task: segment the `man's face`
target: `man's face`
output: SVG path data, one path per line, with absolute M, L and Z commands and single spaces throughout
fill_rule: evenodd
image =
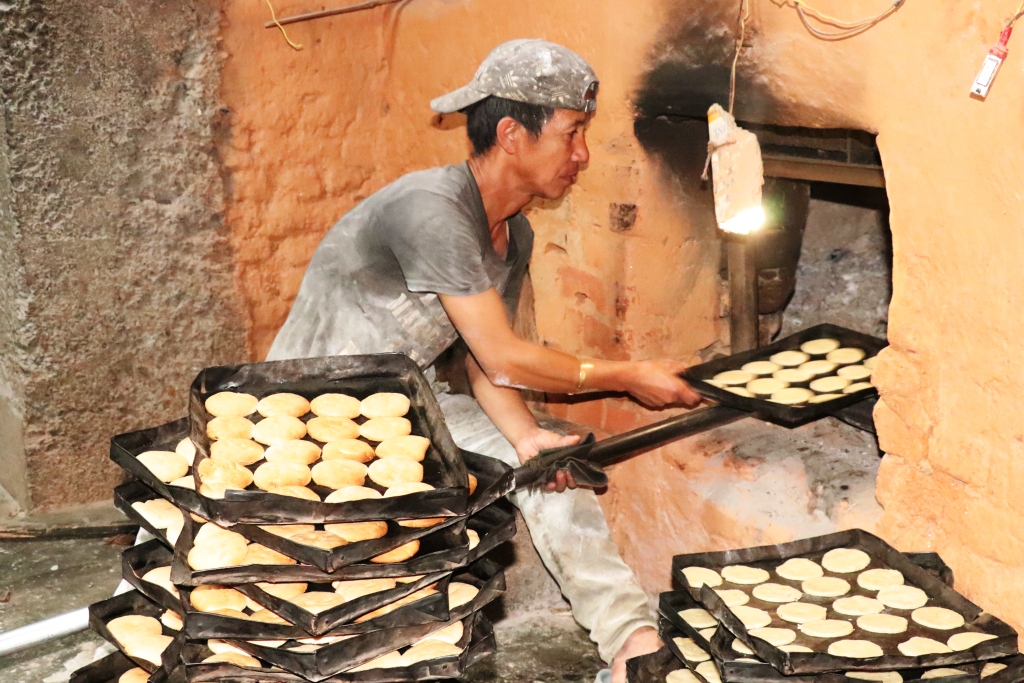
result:
M 525 136 L 519 157 L 520 172 L 531 195 L 554 201 L 562 197 L 576 181 L 579 171 L 589 162 L 589 152 L 585 137 L 586 131 L 591 115 L 583 112 L 563 109 L 557 109 L 550 121 L 545 124 L 540 135 L 535 138 L 524 131 Z

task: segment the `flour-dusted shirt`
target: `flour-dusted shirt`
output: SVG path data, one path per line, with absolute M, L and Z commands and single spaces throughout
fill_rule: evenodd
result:
M 423 367 L 430 365 L 458 336 L 436 295 L 474 296 L 494 286 L 501 295 L 511 318 L 515 309 L 532 250 L 533 233 L 528 220 L 520 213 L 509 219 L 509 244 L 505 260 L 493 249 L 487 218 L 477 184 L 466 163 L 407 174 L 368 198 L 339 220 L 315 251 L 289 316 L 270 349 L 268 360 L 402 351 Z

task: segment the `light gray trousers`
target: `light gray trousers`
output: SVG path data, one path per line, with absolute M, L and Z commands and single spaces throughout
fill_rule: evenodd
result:
M 512 493 L 509 498 L 520 510 L 528 526 L 537 552 L 570 603 L 574 617 L 590 634 L 604 660 L 609 663 L 633 631 L 644 626 L 654 626 L 647 598 L 629 567 L 624 563 L 612 538 L 602 509 L 593 491 L 585 489 L 568 490 L 562 493 L 549 492 L 537 487 Z M 436 395 L 456 445 L 463 449 L 498 459 L 513 467 L 520 465 L 515 449 L 485 414 L 476 400 L 468 396 L 441 392 Z

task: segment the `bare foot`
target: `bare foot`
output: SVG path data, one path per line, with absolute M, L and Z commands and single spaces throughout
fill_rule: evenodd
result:
M 658 635 L 657 629 L 648 626 L 639 628 L 632 632 L 614 658 L 611 667 L 611 683 L 626 683 L 626 661 L 631 658 L 655 652 L 661 648 L 663 644 Z

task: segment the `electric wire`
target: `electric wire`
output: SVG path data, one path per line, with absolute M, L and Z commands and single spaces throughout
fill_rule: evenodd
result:
M 805 0 L 771 0 L 781 7 L 790 6 L 795 8 L 805 28 L 813 35 L 821 40 L 835 41 L 847 39 L 861 34 L 883 21 L 901 8 L 906 0 L 893 0 L 891 5 L 886 10 L 875 16 L 853 21 L 845 21 L 824 13 L 808 5 Z M 838 29 L 835 31 L 828 31 L 818 27 L 812 22 L 816 22 Z
M 273 23 L 280 31 L 288 45 L 298 51 L 304 47 L 300 44 L 296 44 L 289 38 L 283 25 L 278 20 L 270 0 L 266 0 L 266 3 L 269 7 Z

